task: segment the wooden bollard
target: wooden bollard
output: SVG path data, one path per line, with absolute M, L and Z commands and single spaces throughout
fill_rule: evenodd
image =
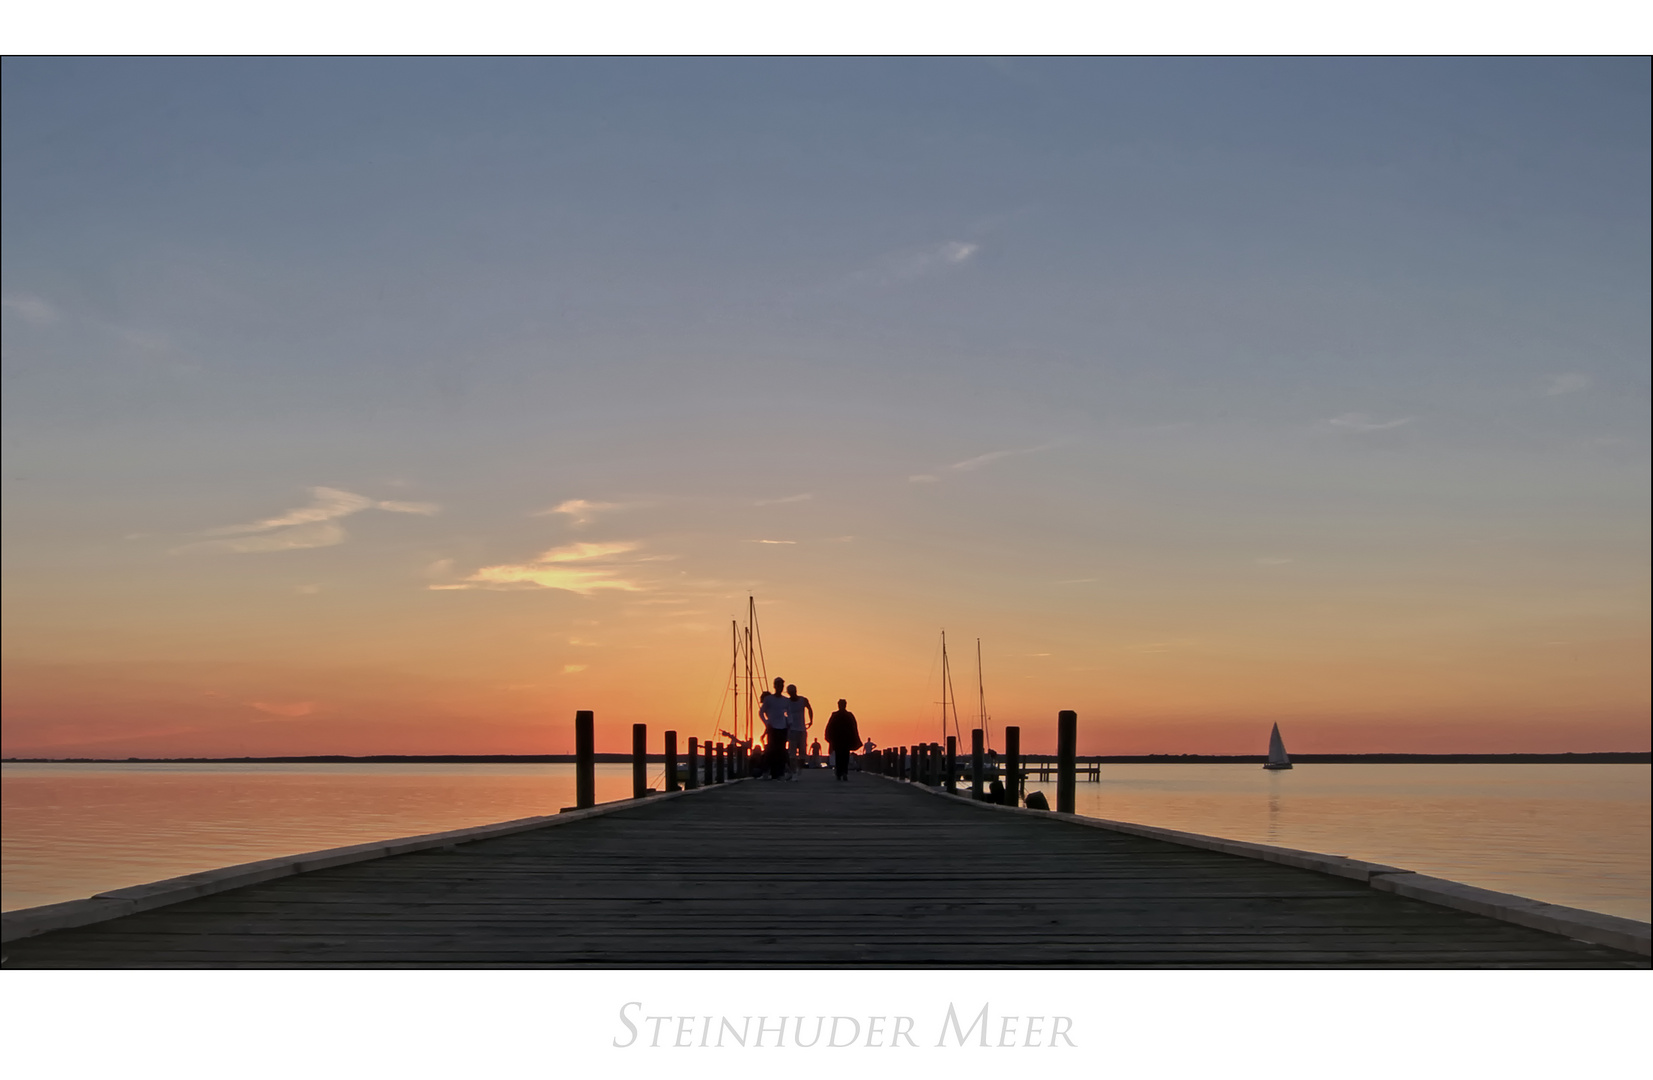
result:
M 699 787 L 698 739 L 692 736 L 688 738 L 687 749 L 687 758 L 685 780 L 685 788 L 690 791 Z
M 949 735 L 946 741 L 945 775 L 944 784 L 946 790 L 950 793 L 957 794 L 957 741 L 956 736 Z
M 725 782 L 725 773 L 724 744 L 720 742 L 715 746 L 715 776 L 714 783 L 720 784 Z
M 663 736 L 665 761 L 664 782 L 664 791 L 673 792 L 680 790 L 677 765 L 677 733 L 673 731 L 666 731 Z
M 1077 716 L 1075 711 L 1065 710 L 1059 712 L 1058 724 L 1057 801 L 1057 813 L 1075 813 L 1076 803 L 1075 785 L 1076 781 L 1076 738 Z
M 971 784 L 972 798 L 979 801 L 982 797 L 984 780 L 984 736 L 981 728 L 972 729 L 971 750 L 971 761 L 972 777 Z
M 1004 731 L 1005 741 L 1005 776 L 1004 780 L 1006 805 L 1017 806 L 1021 801 L 1021 769 L 1019 739 L 1019 726 L 1007 726 Z
M 594 760 L 594 711 L 581 710 L 576 712 L 575 729 L 576 782 L 576 808 L 586 808 L 595 805 Z
M 633 761 L 632 765 L 633 783 L 633 798 L 645 798 L 649 792 L 647 778 L 647 755 L 646 742 L 647 724 L 636 722 L 633 726 Z

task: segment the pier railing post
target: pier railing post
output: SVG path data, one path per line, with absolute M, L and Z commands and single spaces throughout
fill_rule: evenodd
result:
M 594 762 L 594 711 L 581 710 L 576 712 L 575 729 L 576 784 L 576 808 L 585 808 L 595 805 Z
M 957 736 L 948 735 L 946 742 L 946 753 L 944 787 L 950 793 L 957 794 Z
M 1021 768 L 1019 738 L 1020 733 L 1019 726 L 1007 726 L 1004 731 L 1005 745 L 1005 793 L 1006 805 L 1017 806 L 1021 804 Z
M 632 765 L 633 781 L 633 798 L 643 798 L 648 794 L 646 737 L 647 725 L 643 723 L 635 723 L 632 728 L 633 738 L 633 761 Z
M 665 757 L 664 788 L 665 792 L 674 792 L 680 789 L 678 776 L 677 741 L 677 732 L 667 730 L 664 734 L 664 753 Z
M 1075 795 L 1076 739 L 1077 716 L 1075 711 L 1061 710 L 1058 719 L 1057 803 L 1058 813 L 1075 813 L 1076 800 Z
M 724 744 L 720 742 L 715 745 L 715 770 L 713 783 L 721 784 L 725 782 L 725 774 L 726 770 Z
M 972 729 L 971 748 L 971 786 L 972 798 L 978 801 L 982 799 L 984 779 L 984 740 L 982 728 Z
M 698 789 L 699 784 L 698 737 L 690 736 L 687 742 L 687 756 L 685 780 L 685 789 L 690 790 Z

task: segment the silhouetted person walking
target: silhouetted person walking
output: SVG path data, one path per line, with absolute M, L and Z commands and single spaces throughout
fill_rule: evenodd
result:
M 837 701 L 838 708 L 828 719 L 824 734 L 832 756 L 837 780 L 846 782 L 850 753 L 863 745 L 854 714 L 847 710 L 845 698 Z
M 786 690 L 789 699 L 790 719 L 788 738 L 786 767 L 788 779 L 795 781 L 800 768 L 808 728 L 813 724 L 813 710 L 808 698 L 800 696 L 795 685 L 787 685 Z
M 774 681 L 775 693 L 764 692 L 761 697 L 759 713 L 765 723 L 766 757 L 770 779 L 779 779 L 786 773 L 787 745 L 792 707 L 791 701 L 781 692 L 784 685 L 784 679 L 777 676 Z

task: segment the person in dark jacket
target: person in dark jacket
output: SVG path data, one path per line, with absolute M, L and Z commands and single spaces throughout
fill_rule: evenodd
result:
M 858 732 L 855 715 L 847 710 L 845 698 L 837 701 L 837 709 L 828 719 L 824 733 L 825 738 L 829 746 L 838 781 L 846 781 L 850 754 L 863 744 Z

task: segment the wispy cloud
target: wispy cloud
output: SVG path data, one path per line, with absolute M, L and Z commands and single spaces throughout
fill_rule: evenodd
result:
M 802 493 L 779 498 L 757 500 L 753 505 L 762 506 L 798 503 L 809 500 L 813 497 L 811 493 Z
M 325 487 L 314 487 L 310 504 L 258 521 L 206 530 L 206 535 L 226 538 L 193 543 L 174 550 L 179 552 L 209 550 L 239 553 L 261 553 L 333 546 L 342 543 L 346 535 L 338 520 L 367 509 L 376 509 L 396 513 L 431 515 L 439 512 L 440 507 L 431 503 L 396 501 L 379 501 L 351 492 Z
M 745 542 L 772 545 L 795 545 L 797 542 L 793 540 L 768 539 L 749 539 Z
M 174 550 L 178 552 L 209 550 L 237 553 L 263 553 L 335 546 L 343 542 L 345 535 L 343 528 L 334 522 L 321 522 L 290 527 L 273 533 L 193 543 Z
M 1256 565 L 1267 566 L 1280 566 L 1293 563 L 1294 559 L 1290 557 L 1272 556 L 1266 556 L 1255 558 Z
M 269 715 L 285 718 L 298 718 L 312 714 L 316 708 L 316 703 L 311 701 L 285 703 L 277 702 L 245 702 L 249 707 Z
M 872 267 L 855 275 L 859 278 L 870 278 L 879 284 L 890 285 L 946 272 L 963 266 L 975 257 L 981 248 L 978 243 L 960 240 L 950 240 L 941 243 L 887 253 L 875 261 Z
M 31 325 L 40 326 L 49 325 L 58 321 L 60 316 L 56 309 L 44 299 L 30 294 L 14 294 L 0 298 L 0 305 L 6 313 L 14 316 Z
M 562 670 L 563 674 L 574 674 L 587 670 L 588 665 L 582 664 L 565 664 Z
M 1543 392 L 1543 396 L 1558 396 L 1586 390 L 1593 385 L 1593 378 L 1587 374 L 1575 372 L 1569 372 L 1553 377 Z
M 1050 448 L 1047 444 L 1034 447 L 994 451 L 951 464 L 948 468 L 954 471 L 972 471 L 992 462 L 1010 457 L 1036 453 Z
M 531 516 L 542 517 L 558 514 L 568 515 L 574 525 L 584 525 L 595 521 L 598 515 L 604 512 L 621 508 L 623 504 L 610 502 L 601 502 L 582 499 L 571 499 L 564 501 L 553 507 L 536 512 Z
M 642 591 L 643 586 L 623 575 L 622 566 L 613 564 L 613 557 L 636 550 L 640 544 L 631 540 L 599 543 L 578 543 L 549 549 L 527 563 L 483 567 L 457 583 L 430 585 L 435 590 L 526 587 L 562 590 L 582 595 L 590 595 L 601 590 Z
M 1041 452 L 1051 448 L 1051 444 L 1044 444 L 1037 446 L 993 451 L 952 463 L 940 471 L 945 473 L 972 472 L 1001 459 Z M 914 483 L 937 483 L 943 478 L 936 473 L 909 474 L 908 481 Z
M 1388 420 L 1377 420 L 1364 413 L 1350 412 L 1323 421 L 1323 425 L 1333 430 L 1360 433 L 1365 433 L 1393 429 L 1412 423 L 1415 418 L 1405 417 Z

